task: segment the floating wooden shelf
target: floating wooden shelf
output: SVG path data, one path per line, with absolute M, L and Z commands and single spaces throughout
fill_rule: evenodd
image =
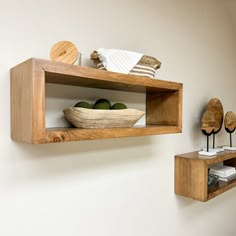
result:
M 31 143 L 44 143 L 85 140 L 147 135 L 177 133 L 182 131 L 182 84 L 178 83 L 118 73 L 109 72 L 91 68 L 51 61 L 31 58 L 11 69 L 11 136 L 13 140 Z M 146 94 L 146 125 L 137 127 L 127 128 L 91 129 L 65 128 L 59 128 L 47 129 L 45 126 L 45 83 L 51 83 L 113 90 L 134 92 Z
M 215 197 L 236 186 L 236 179 L 229 181 L 230 182 L 221 181 L 217 187 L 212 188 L 208 189 L 208 169 L 210 165 L 222 162 L 226 165 L 236 167 L 236 151 L 225 151 L 220 153 L 213 157 L 208 157 L 199 155 L 198 152 L 195 152 L 178 155 L 175 156 L 175 193 L 180 195 L 204 202 L 209 200 Z

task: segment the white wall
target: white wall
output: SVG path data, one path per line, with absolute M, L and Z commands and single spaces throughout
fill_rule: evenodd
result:
M 211 97 L 218 97 L 222 101 L 225 111 L 236 110 L 235 98 L 236 72 L 236 36 L 234 16 L 236 7 L 233 1 L 207 0 L 119 0 L 85 0 L 36 1 L 30 0 L 1 0 L 0 15 L 0 27 L 1 31 L 0 44 L 0 105 L 1 109 L 0 126 L 0 236 L 7 236 L 66 236 L 70 235 L 93 236 L 129 236 L 186 235 L 235 236 L 236 227 L 235 223 L 236 211 L 235 197 L 236 189 L 231 190 L 206 203 L 200 202 L 174 195 L 174 155 L 199 149 L 205 145 L 205 139 L 200 130 L 199 120 L 204 106 Z M 136 51 L 157 57 L 162 63 L 162 67 L 157 73 L 157 78 L 184 83 L 183 114 L 183 133 L 179 134 L 76 142 L 40 145 L 31 145 L 13 142 L 10 137 L 10 111 L 9 72 L 10 68 L 30 57 L 49 58 L 49 50 L 54 43 L 65 39 L 74 42 L 83 54 L 83 65 L 91 65 L 89 58 L 90 52 L 98 47 L 119 48 Z M 73 96 L 68 95 L 68 87 L 62 88 L 56 85 L 56 94 L 49 96 L 48 107 L 62 107 L 63 97 L 70 100 L 77 99 L 77 90 L 73 89 Z M 227 136 L 223 129 L 217 138 L 217 144 L 221 145 L 227 143 Z M 132 98 L 122 97 L 142 107 L 142 97 Z M 53 114 L 49 112 L 47 119 L 51 122 Z M 49 94 L 54 90 L 49 87 Z

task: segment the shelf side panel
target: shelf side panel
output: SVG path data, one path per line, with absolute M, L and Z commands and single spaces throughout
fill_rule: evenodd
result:
M 147 124 L 151 125 L 163 125 L 178 126 L 181 131 L 182 129 L 182 88 L 181 90 L 165 93 L 147 93 L 146 100 L 146 119 Z
M 207 165 L 202 161 L 188 159 L 175 156 L 175 193 L 190 198 L 201 201 L 206 201 L 207 199 L 207 188 L 208 170 Z
M 32 118 L 33 113 L 32 108 L 33 107 L 32 100 L 32 62 L 33 61 L 29 60 L 11 69 L 11 83 L 10 87 L 11 93 L 11 136 L 13 140 L 21 141 L 26 142 L 32 142 L 33 125 Z
M 37 143 L 46 135 L 45 106 L 45 72 L 42 67 L 41 64 L 36 61 L 33 60 L 33 74 L 32 78 L 33 82 L 32 86 L 33 88 L 33 92 L 32 96 L 33 104 L 33 143 Z
M 15 140 L 30 143 L 38 143 L 38 140 L 42 140 L 42 136 L 45 136 L 45 83 L 44 72 L 38 63 L 31 59 L 22 63 L 11 69 L 11 136 L 13 140 Z

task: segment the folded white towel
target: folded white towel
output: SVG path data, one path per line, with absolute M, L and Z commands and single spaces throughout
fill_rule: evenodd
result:
M 99 48 L 97 51 L 99 59 L 103 64 L 106 69 L 106 70 L 115 72 L 124 73 L 128 74 L 139 61 L 142 58 L 143 54 L 138 53 L 129 51 L 114 49 L 109 49 Z

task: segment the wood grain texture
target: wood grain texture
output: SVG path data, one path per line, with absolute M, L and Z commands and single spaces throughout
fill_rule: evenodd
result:
M 147 93 L 146 100 L 146 114 L 147 124 L 158 125 L 163 125 L 178 126 L 181 130 L 182 126 L 182 89 L 179 89 L 179 91 L 168 93 Z
M 11 69 L 11 128 L 11 135 L 12 139 L 25 142 L 34 143 L 42 136 L 45 135 L 45 87 L 44 72 L 41 67 L 37 66 L 34 60 L 29 60 Z
M 206 163 L 203 162 L 199 160 L 194 159 L 190 161 L 187 159 L 176 156 L 175 159 L 175 193 L 178 194 L 197 200 L 204 201 L 207 199 L 207 187 L 208 171 Z
M 115 90 L 146 93 L 147 92 L 170 92 L 177 91 L 182 88 L 182 84 L 180 83 L 148 78 L 144 77 L 113 72 L 104 71 L 92 68 L 67 64 L 58 62 L 50 62 L 46 60 L 37 59 L 33 59 L 40 63 L 45 71 L 46 75 L 46 82 L 49 83 L 63 84 L 79 86 L 86 87 L 99 88 Z
M 18 65 L 11 69 L 11 113 L 12 139 L 30 143 L 43 143 L 97 139 L 104 138 L 110 138 L 149 135 L 175 133 L 181 132 L 182 128 L 182 84 L 178 83 L 154 79 L 117 73 L 103 71 L 95 69 L 46 60 L 32 58 Z M 94 129 L 90 130 L 86 129 L 68 128 L 61 128 L 50 130 L 45 128 L 45 83 L 52 83 L 113 90 L 135 92 L 147 93 L 149 98 L 147 100 L 149 118 L 155 122 L 148 121 L 146 125 L 142 127 L 103 129 Z M 157 110 L 161 118 L 156 118 Z M 150 118 L 153 111 L 155 113 L 154 118 Z M 150 101 L 155 98 L 155 101 Z
M 27 142 L 31 142 L 33 138 L 33 110 L 33 93 L 32 89 L 33 85 L 32 74 L 33 69 L 32 60 L 30 60 L 10 70 L 11 76 L 11 86 L 10 84 L 11 90 L 11 136 L 14 140 Z
M 77 48 L 72 42 L 68 41 L 60 41 L 53 45 L 53 46 L 50 51 L 50 56 L 51 60 L 56 61 L 72 64 L 77 60 L 78 56 L 78 52 Z
M 211 111 L 206 110 L 203 114 L 201 120 L 201 129 L 207 133 L 207 134 L 211 134 L 216 128 L 216 120 L 213 112 Z
M 144 136 L 151 135 L 164 134 L 179 133 L 180 131 L 178 127 L 172 126 L 167 126 L 169 127 L 163 126 L 137 126 L 130 128 L 114 128 L 94 129 L 90 129 L 68 128 L 52 128 L 46 129 L 46 136 L 43 136 L 41 140 L 37 143 L 43 143 L 64 142 L 75 141 L 88 140 L 101 139 L 116 138 L 127 137 Z
M 175 193 L 190 198 L 201 201 L 207 201 L 215 197 L 236 186 L 236 179 L 228 182 L 220 181 L 219 186 L 212 188 L 208 190 L 207 180 L 208 176 L 208 169 L 210 165 L 215 164 L 222 162 L 226 165 L 236 167 L 236 151 L 224 151 L 211 158 L 204 156 L 199 155 L 198 152 L 193 152 L 184 154 L 176 155 L 175 158 Z
M 192 152 L 178 155 L 176 155 L 187 159 L 194 159 L 203 161 L 207 163 L 207 165 L 215 164 L 221 162 L 231 159 L 234 159 L 232 158 L 236 157 L 236 151 L 226 151 L 217 153 L 216 155 L 210 158 L 206 156 L 198 154 L 198 151 L 194 151 L 196 152 Z
M 227 129 L 231 132 L 233 132 L 235 130 L 236 126 L 236 116 L 234 112 L 230 111 L 228 111 L 225 115 L 224 123 L 225 129 Z
M 214 127 L 214 133 L 217 133 L 221 129 L 223 121 L 224 115 L 223 106 L 221 102 L 218 98 L 211 98 L 206 107 L 206 111 L 209 111 L 213 113 L 214 118 L 215 122 Z

